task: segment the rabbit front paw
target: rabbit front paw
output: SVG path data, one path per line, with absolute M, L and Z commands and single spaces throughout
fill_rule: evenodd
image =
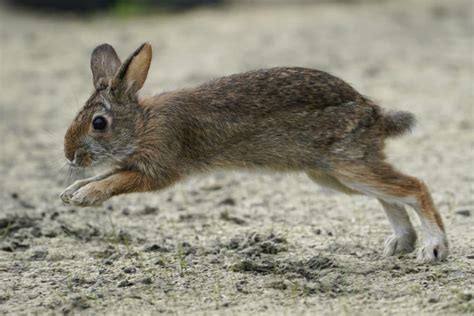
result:
M 72 195 L 69 199 L 70 204 L 82 207 L 93 206 L 100 206 L 106 200 L 110 197 L 107 193 L 98 183 L 92 182 L 82 187 L 72 194 Z
M 91 182 L 87 180 L 79 180 L 77 181 L 76 181 L 71 185 L 64 190 L 60 195 L 61 200 L 66 204 L 70 204 L 70 201 L 75 192 L 79 190 L 82 187 Z
M 383 256 L 386 257 L 412 252 L 415 248 L 416 236 L 415 232 L 412 232 L 401 235 L 392 235 L 386 239 L 384 251 Z

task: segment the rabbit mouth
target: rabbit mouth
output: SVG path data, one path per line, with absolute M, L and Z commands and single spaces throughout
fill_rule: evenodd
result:
M 90 166 L 91 165 L 93 161 L 92 157 L 89 155 L 84 151 L 80 149 L 79 149 L 75 151 L 70 155 L 66 155 L 66 161 L 67 165 L 71 168 L 86 168 Z
M 68 161 L 69 166 L 72 168 L 88 168 L 92 167 L 94 163 L 92 159 L 88 156 L 82 156 L 84 157 L 74 159 L 72 162 Z

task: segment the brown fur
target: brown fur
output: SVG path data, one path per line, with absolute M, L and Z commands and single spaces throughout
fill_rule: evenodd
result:
M 105 43 L 94 50 L 91 63 L 96 90 L 72 124 L 65 136 L 65 155 L 74 164 L 85 166 L 103 162 L 112 163 L 117 169 L 109 176 L 66 191 L 62 196 L 65 202 L 84 206 L 99 204 L 112 196 L 126 193 L 159 190 L 183 178 L 199 172 L 219 168 L 263 168 L 278 171 L 303 171 L 320 184 L 350 194 L 359 193 L 372 195 L 384 201 L 402 199 L 416 201 L 420 217 L 444 231 L 442 221 L 433 204 L 426 186 L 415 178 L 403 175 L 387 164 L 383 151 L 385 138 L 399 135 L 410 129 L 414 122 L 413 115 L 403 112 L 386 112 L 340 79 L 318 70 L 292 67 L 283 67 L 252 71 L 220 78 L 191 89 L 184 89 L 138 100 L 137 93 L 145 81 L 151 61 L 151 45 L 143 44 L 121 66 L 115 51 Z M 99 113 L 108 119 L 109 125 L 106 131 L 94 131 L 91 127 L 92 118 Z M 388 211 L 395 212 L 396 208 L 386 204 Z

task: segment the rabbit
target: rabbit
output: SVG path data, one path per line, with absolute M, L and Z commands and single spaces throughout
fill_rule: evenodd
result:
M 295 67 L 281 67 L 251 71 L 219 78 L 196 87 L 163 93 L 152 97 L 140 98 L 137 94 L 145 82 L 152 59 L 152 49 L 150 43 L 144 43 L 122 63 L 111 45 L 103 44 L 94 49 L 91 56 L 91 64 L 94 92 L 72 122 L 65 135 L 64 146 L 65 157 L 71 166 L 85 168 L 102 164 L 112 165 L 111 171 L 72 183 L 60 196 L 64 203 L 83 207 L 98 206 L 111 197 L 125 193 L 155 191 L 162 189 L 194 174 L 214 169 L 245 168 L 289 172 L 303 172 L 319 185 L 348 194 L 364 194 L 379 199 L 394 232 L 385 242 L 384 256 L 404 254 L 414 250 L 417 237 L 404 206 L 413 208 L 420 219 L 424 237 L 418 253 L 418 260 L 429 263 L 442 261 L 448 256 L 448 244 L 442 220 L 424 183 L 416 178 L 399 172 L 387 162 L 383 152 L 385 139 L 407 133 L 416 121 L 411 113 L 384 110 L 340 79 L 322 71 Z

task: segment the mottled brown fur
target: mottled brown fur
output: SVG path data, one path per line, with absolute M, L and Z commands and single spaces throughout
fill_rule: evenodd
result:
M 111 46 L 104 44 L 94 50 L 91 63 L 96 90 L 67 132 L 65 138 L 65 155 L 74 164 L 85 166 L 102 162 L 111 162 L 116 168 L 111 175 L 77 185 L 61 194 L 65 202 L 83 206 L 99 204 L 112 196 L 126 193 L 158 190 L 192 174 L 218 168 L 261 168 L 279 171 L 304 171 L 316 182 L 342 192 L 368 194 L 387 202 L 384 206 L 394 219 L 395 227 L 400 214 L 400 225 L 408 226 L 404 210 L 390 205 L 407 204 L 415 208 L 429 231 L 440 240 L 442 245 L 435 244 L 431 254 L 423 256 L 424 261 L 433 261 L 445 258 L 447 251 L 438 256 L 439 249 L 447 249 L 441 219 L 434 206 L 426 186 L 417 179 L 401 174 L 384 161 L 384 141 L 387 137 L 400 135 L 410 129 L 414 122 L 413 116 L 405 112 L 387 112 L 363 96 L 342 80 L 319 70 L 293 67 L 282 67 L 252 71 L 220 78 L 191 89 L 184 89 L 138 100 L 137 93 L 145 81 L 151 60 L 151 45 L 143 44 L 122 64 Z M 95 131 L 90 127 L 92 118 L 98 113 L 107 118 L 109 125 L 106 131 Z M 414 243 L 414 237 L 393 236 L 387 253 L 398 253 L 397 242 Z M 411 243 L 403 249 L 413 249 Z M 78 152 L 85 157 L 77 157 Z

